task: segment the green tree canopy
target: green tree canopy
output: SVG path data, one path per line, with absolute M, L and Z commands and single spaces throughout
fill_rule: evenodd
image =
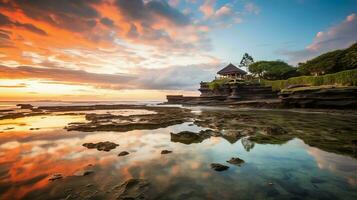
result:
M 258 77 L 261 78 L 269 80 L 275 80 L 286 79 L 297 75 L 296 68 L 291 66 L 286 63 L 282 61 L 259 61 L 252 64 L 248 67 L 249 72 Z
M 317 57 L 307 61 L 306 63 L 299 63 L 298 71 L 304 75 L 320 75 L 334 73 L 341 71 L 352 69 L 357 69 L 357 43 L 348 48 L 343 50 L 337 50 L 323 54 Z
M 247 53 L 245 53 L 242 58 L 242 59 L 240 63 L 240 67 L 246 67 L 248 68 L 250 64 L 254 63 L 254 60 L 252 56 L 251 56 Z

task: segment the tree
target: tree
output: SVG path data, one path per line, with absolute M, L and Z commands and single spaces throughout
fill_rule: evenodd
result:
M 248 68 L 249 66 L 250 65 L 255 62 L 254 61 L 254 60 L 252 56 L 251 56 L 247 53 L 246 52 L 243 56 L 239 66 L 242 67 Z
M 249 65 L 248 70 L 255 76 L 259 77 L 259 79 L 261 78 L 269 80 L 273 80 L 286 79 L 295 76 L 297 76 L 297 72 L 295 67 L 293 67 L 282 61 L 259 61 Z
M 316 57 L 303 63 L 298 63 L 298 70 L 301 74 L 306 75 L 321 75 L 325 74 L 334 73 L 345 70 L 353 69 L 357 68 L 357 43 L 356 43 L 346 49 L 342 50 L 337 50 L 326 53 Z

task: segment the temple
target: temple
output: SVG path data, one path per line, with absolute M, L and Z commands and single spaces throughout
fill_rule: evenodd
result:
M 243 80 L 245 75 L 248 73 L 240 69 L 234 65 L 230 63 L 230 64 L 226 66 L 226 67 L 216 73 L 219 75 L 219 78 L 224 78 L 239 79 Z
M 247 73 L 231 63 L 216 73 L 217 75 L 213 81 L 209 82 L 201 82 L 199 90 L 201 93 L 199 97 L 178 95 L 167 95 L 167 102 L 177 104 L 213 104 L 217 103 L 234 102 L 254 100 L 265 99 L 277 99 L 277 93 L 271 89 L 273 88 L 267 86 L 263 86 L 257 82 L 253 81 Z

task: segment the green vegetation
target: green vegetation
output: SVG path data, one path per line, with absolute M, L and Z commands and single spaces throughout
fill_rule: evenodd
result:
M 357 42 L 350 47 L 346 49 L 342 50 L 338 50 L 326 53 L 319 56 L 313 59 L 309 60 L 305 63 L 299 63 L 298 71 L 303 75 L 321 75 L 333 73 L 346 70 L 355 69 L 357 68 Z
M 254 63 L 254 60 L 252 56 L 251 56 L 247 53 L 245 53 L 242 58 L 241 62 L 240 63 L 240 67 L 247 67 L 253 63 Z
M 228 78 L 223 78 L 221 79 L 216 79 L 208 83 L 208 86 L 210 90 L 212 90 L 219 89 L 222 85 L 226 84 L 230 81 L 232 80 Z
M 272 86 L 273 90 L 280 90 L 292 85 L 304 84 L 313 86 L 328 85 L 354 86 L 356 86 L 357 84 L 357 69 L 352 69 L 354 70 L 348 70 L 332 74 L 330 74 L 319 76 L 302 76 L 290 78 L 286 80 L 275 80 L 277 81 L 262 80 L 262 84 L 266 86 Z
M 261 78 L 269 80 L 276 80 L 289 78 L 297 75 L 296 68 L 293 67 L 282 61 L 259 61 L 254 63 L 253 63 L 248 66 L 248 70 L 255 76 Z

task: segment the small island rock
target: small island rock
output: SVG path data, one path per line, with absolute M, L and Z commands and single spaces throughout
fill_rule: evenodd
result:
M 223 171 L 228 169 L 230 167 L 217 163 L 212 163 L 211 166 L 211 168 L 215 170 L 216 171 Z

